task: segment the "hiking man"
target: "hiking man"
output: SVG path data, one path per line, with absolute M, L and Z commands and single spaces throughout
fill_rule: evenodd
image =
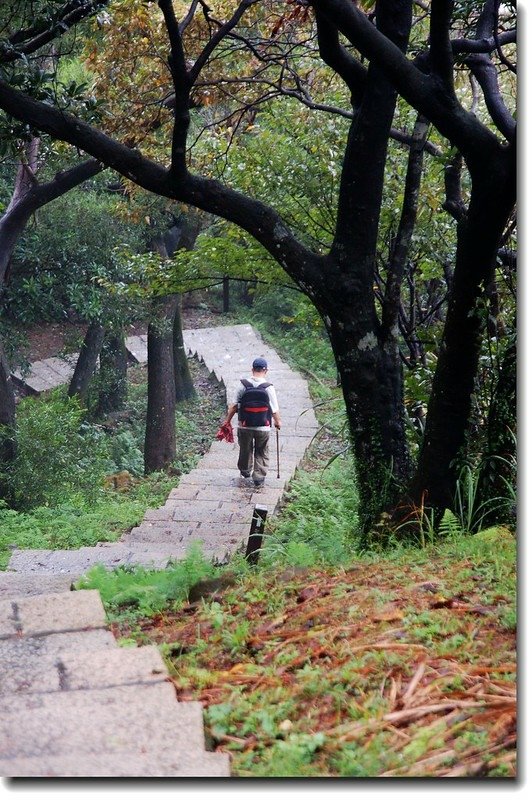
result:
M 237 391 L 234 403 L 229 406 L 227 416 L 223 424 L 230 424 L 232 418 L 238 410 L 238 426 L 237 433 L 240 450 L 237 465 L 243 478 L 252 478 L 256 487 L 263 486 L 267 471 L 269 459 L 269 438 L 273 420 L 276 428 L 281 429 L 281 423 L 277 398 L 274 386 L 265 380 L 269 365 L 263 357 L 254 358 L 250 379 L 241 379 L 241 386 Z

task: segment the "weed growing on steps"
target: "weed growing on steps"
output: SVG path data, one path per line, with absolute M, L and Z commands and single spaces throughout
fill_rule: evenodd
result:
M 101 565 L 94 566 L 76 584 L 76 589 L 95 589 L 99 591 L 108 612 L 111 621 L 122 620 L 133 620 L 139 617 L 151 616 L 164 610 L 170 610 L 177 604 L 181 605 L 186 598 L 191 587 L 199 581 L 215 574 L 215 567 L 203 556 L 199 545 L 192 545 L 184 559 L 170 564 L 166 570 L 151 570 L 140 567 L 120 567 L 110 572 Z

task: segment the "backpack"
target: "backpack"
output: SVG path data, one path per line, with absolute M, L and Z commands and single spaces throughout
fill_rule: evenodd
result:
M 267 388 L 273 384 L 269 383 L 263 383 L 256 387 L 249 381 L 245 379 L 241 379 L 241 383 L 244 385 L 245 389 L 239 403 L 238 418 L 243 427 L 251 427 L 255 428 L 260 427 L 271 426 L 272 415 Z

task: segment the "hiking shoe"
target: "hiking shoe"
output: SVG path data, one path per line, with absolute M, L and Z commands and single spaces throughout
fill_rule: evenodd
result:
M 264 485 L 264 479 L 255 480 L 255 478 L 253 482 L 255 486 L 256 487 L 258 488 Z
M 250 478 L 251 476 L 251 472 L 249 471 L 240 471 L 240 475 L 244 478 Z

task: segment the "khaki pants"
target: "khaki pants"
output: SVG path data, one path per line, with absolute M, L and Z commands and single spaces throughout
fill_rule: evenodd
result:
M 253 480 L 258 481 L 262 481 L 266 477 L 269 460 L 269 443 L 270 431 L 265 431 L 250 429 L 238 428 L 237 433 L 240 450 L 238 462 L 238 467 L 241 472 L 251 472 Z

